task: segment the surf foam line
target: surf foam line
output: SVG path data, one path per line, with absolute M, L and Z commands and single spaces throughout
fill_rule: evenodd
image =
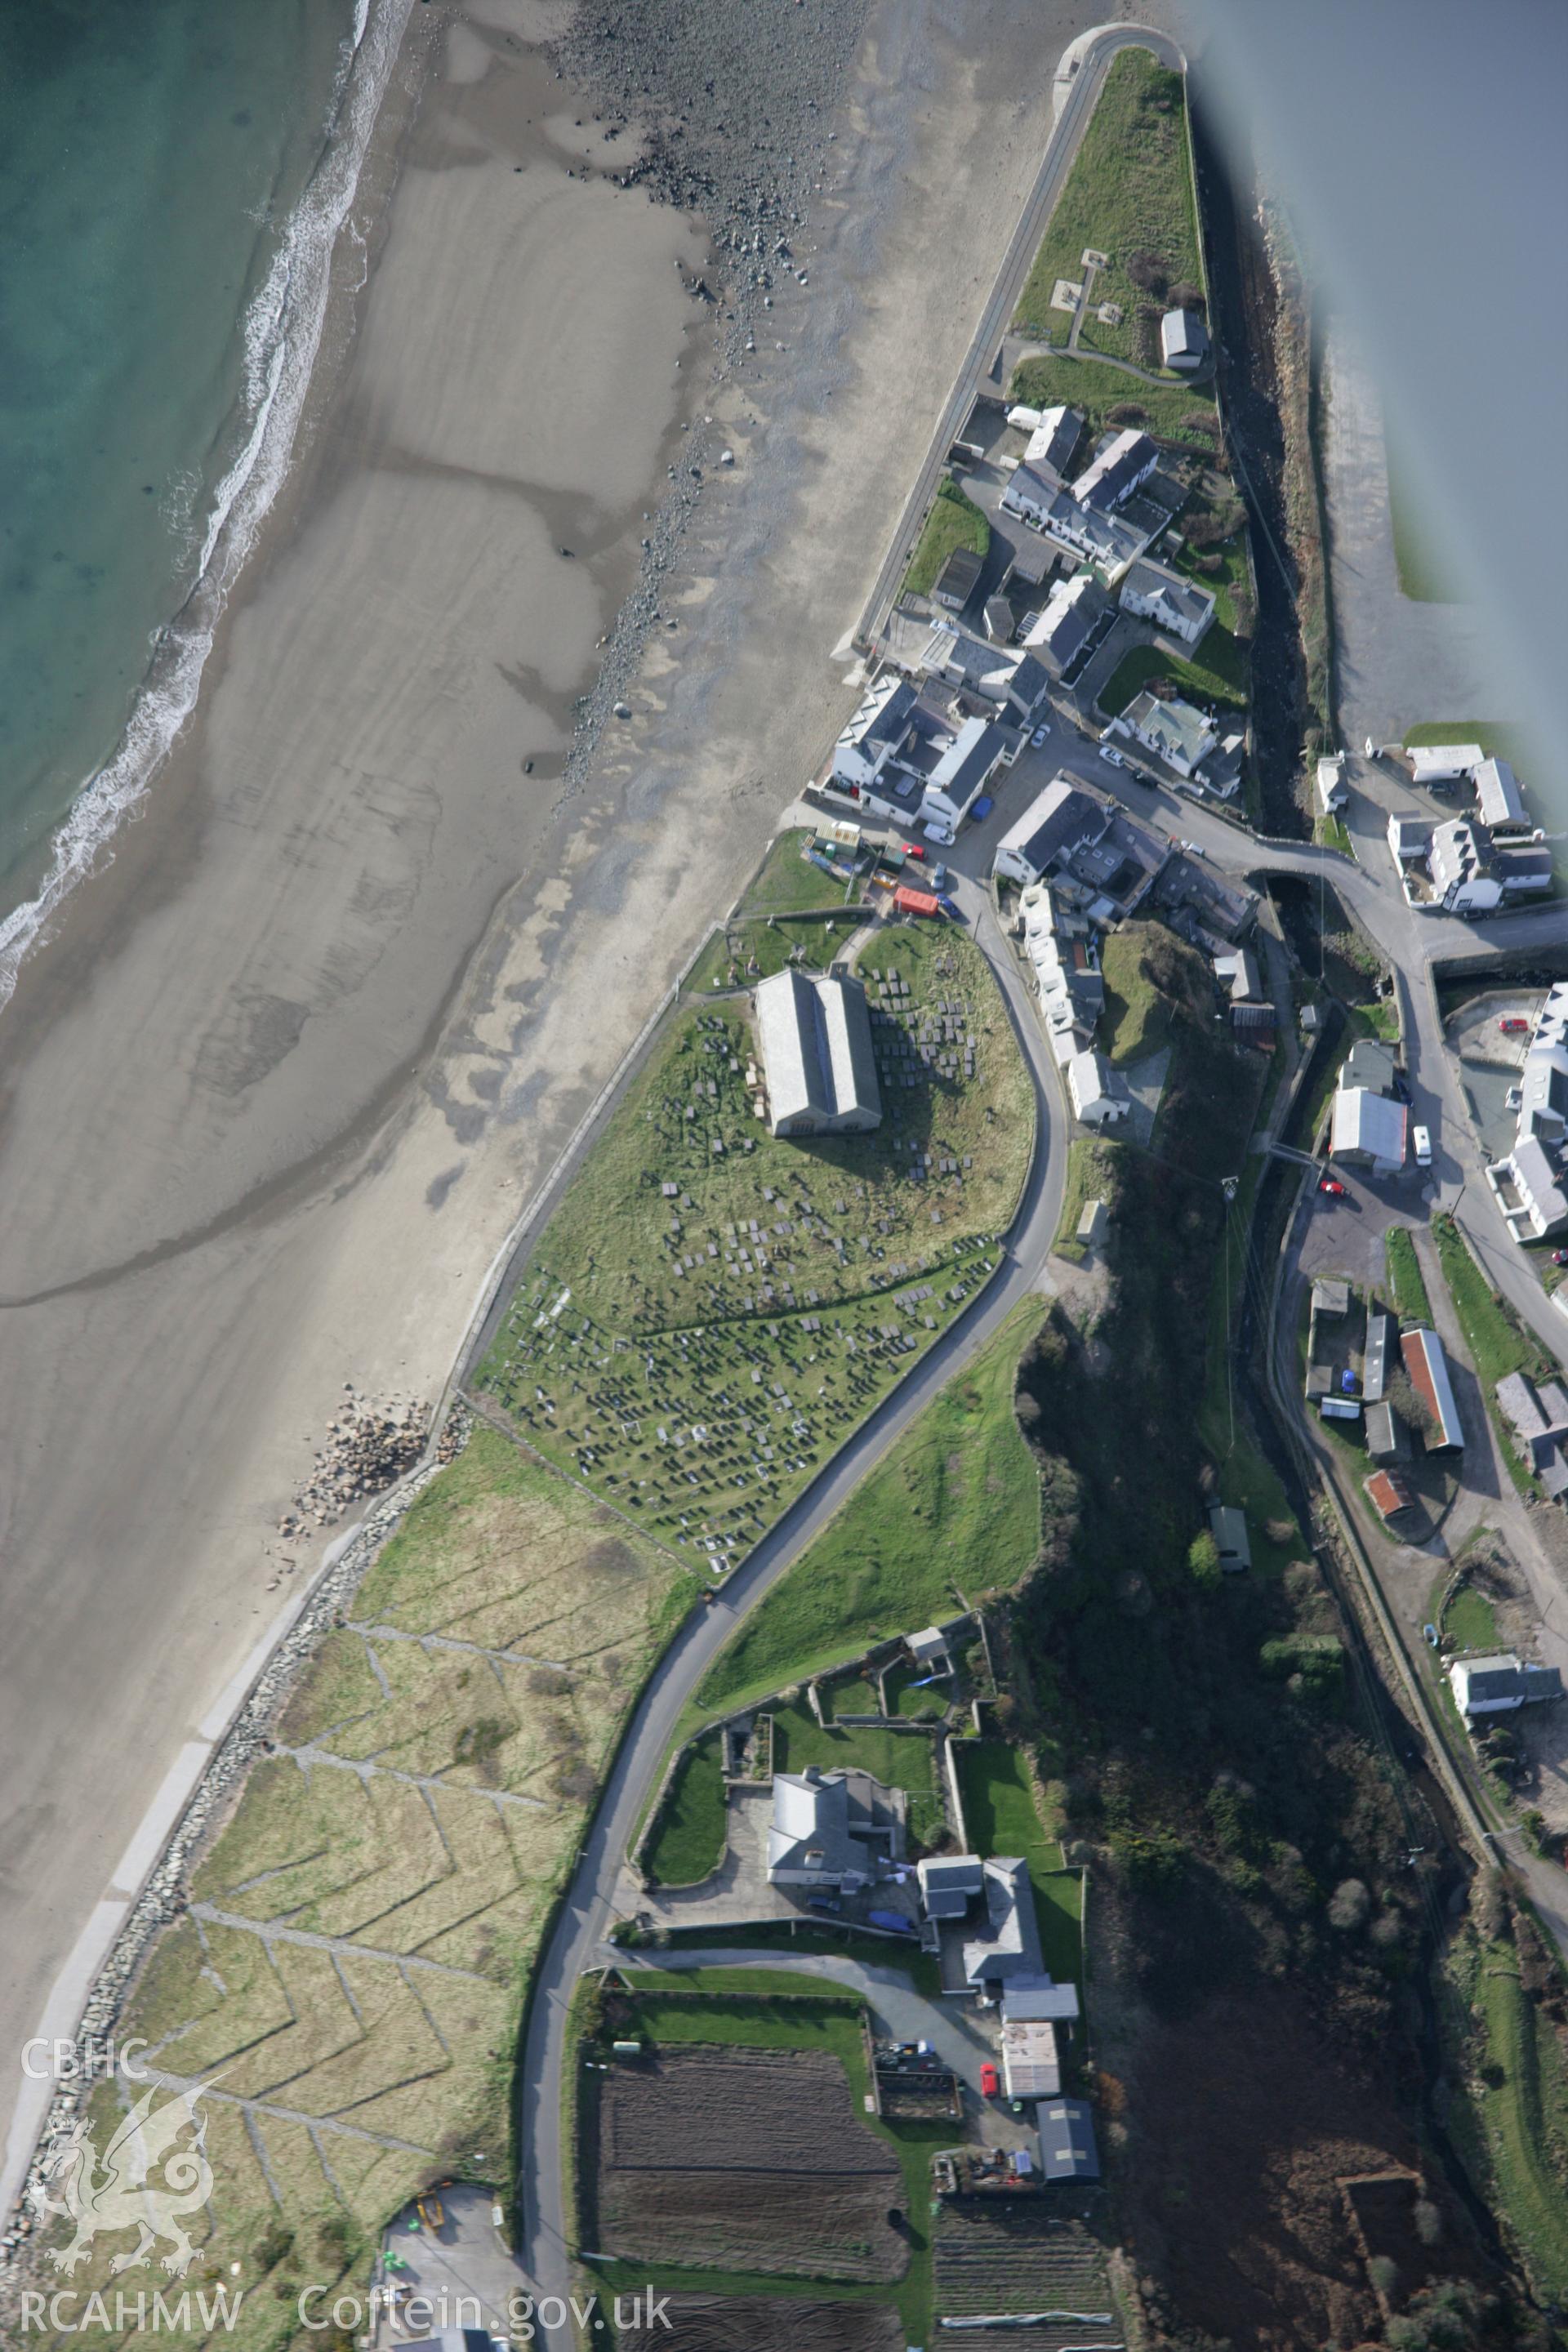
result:
M 246 355 L 243 414 L 250 422 L 242 446 L 215 490 L 195 582 L 180 610 L 153 640 L 146 676 L 119 744 L 84 785 L 51 838 L 51 863 L 37 892 L 0 921 L 0 1008 L 11 999 L 23 963 L 69 893 L 112 856 L 112 839 L 143 799 L 196 702 L 218 621 L 289 471 L 326 319 L 333 252 L 351 212 L 370 140 L 395 64 L 414 0 L 357 0 L 353 36 L 328 139 L 242 321 Z

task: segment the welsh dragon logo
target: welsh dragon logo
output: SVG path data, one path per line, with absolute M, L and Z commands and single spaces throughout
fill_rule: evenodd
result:
M 48 2254 L 57 2271 L 68 2275 L 86 2259 L 96 2236 L 136 2230 L 137 2244 L 111 2260 L 111 2274 L 145 2264 L 159 2242 L 169 2244 L 160 2266 L 174 2277 L 183 2276 L 195 2254 L 180 2218 L 201 2210 L 210 2197 L 215 2177 L 205 2149 L 206 2123 L 196 2104 L 210 2084 L 202 2082 L 154 2106 L 161 2085 L 152 2085 L 118 2126 L 100 2160 L 85 2117 L 47 2153 L 42 2181 L 29 2186 L 28 2198 L 39 2216 L 63 2216 L 75 2226 L 71 2243 Z M 194 2135 L 184 2147 L 177 2145 L 187 2130 Z

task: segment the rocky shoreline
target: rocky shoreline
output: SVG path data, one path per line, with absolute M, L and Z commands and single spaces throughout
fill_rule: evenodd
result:
M 749 8 L 731 0 L 637 0 L 631 6 L 585 5 L 553 52 L 559 77 L 575 86 L 610 136 L 636 132 L 637 153 L 605 174 L 617 185 L 702 216 L 712 242 L 710 275 L 695 278 L 688 291 L 712 314 L 716 331 L 712 382 L 722 383 L 745 365 L 780 302 L 793 307 L 809 288 L 810 200 L 821 193 L 827 152 L 838 136 L 831 125 L 868 15 L 869 0 L 768 0 Z M 660 602 L 711 468 L 725 461 L 710 416 L 697 423 L 644 541 L 642 572 L 605 638 L 598 680 L 579 704 L 563 781 L 563 799 L 585 783 L 603 729 L 636 715 L 626 698 L 638 676 L 647 638 L 657 626 L 679 627 Z

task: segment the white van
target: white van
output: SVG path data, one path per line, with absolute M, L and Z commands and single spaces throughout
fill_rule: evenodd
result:
M 1429 1167 L 1432 1163 L 1433 1154 L 1430 1132 L 1426 1127 L 1416 1125 L 1413 1130 L 1413 1145 L 1415 1162 L 1419 1167 Z

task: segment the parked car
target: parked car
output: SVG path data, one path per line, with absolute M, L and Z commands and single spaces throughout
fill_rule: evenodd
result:
M 1200 845 L 1189 840 L 1181 840 L 1177 845 L 1185 854 L 1195 858 L 1204 858 L 1206 854 Z
M 1045 742 L 1049 731 L 1048 722 L 1039 724 L 1035 730 L 1032 738 L 1033 748 L 1037 749 L 1041 748 Z
M 1431 1136 L 1428 1129 L 1418 1125 L 1413 1129 L 1413 1145 L 1415 1162 L 1418 1166 L 1426 1167 L 1431 1165 L 1433 1156 Z
M 1556 1248 L 1551 1254 L 1552 1264 L 1562 1265 L 1568 1265 L 1568 1248 Z
M 980 795 L 972 804 L 970 814 L 972 822 L 978 824 L 984 821 L 992 813 L 994 803 L 993 799 L 987 795 Z
M 1121 769 L 1126 767 L 1127 763 L 1122 754 L 1113 747 L 1102 743 L 1098 748 L 1099 756 L 1115 768 Z
M 981 2066 L 980 2083 L 982 2097 L 988 2099 L 994 2099 L 999 2095 L 1000 2083 L 998 2069 L 994 2063 L 986 2063 Z
M 952 845 L 956 836 L 952 828 L 933 821 L 928 821 L 921 828 L 926 839 L 936 845 L 943 846 Z
M 1500 1029 L 1503 1034 L 1510 1034 L 1527 1033 L 1530 1024 L 1526 1017 L 1516 1015 L 1500 1016 L 1499 1023 Z
M 1343 1197 L 1346 1189 L 1342 1182 L 1333 1177 L 1325 1177 L 1320 1181 L 1320 1192 L 1335 1197 Z
M 927 854 L 922 845 L 915 843 L 904 843 L 900 845 L 905 856 L 922 861 Z
M 939 893 L 945 889 L 949 881 L 949 872 L 945 865 L 939 862 L 931 869 L 930 877 L 931 887 Z

